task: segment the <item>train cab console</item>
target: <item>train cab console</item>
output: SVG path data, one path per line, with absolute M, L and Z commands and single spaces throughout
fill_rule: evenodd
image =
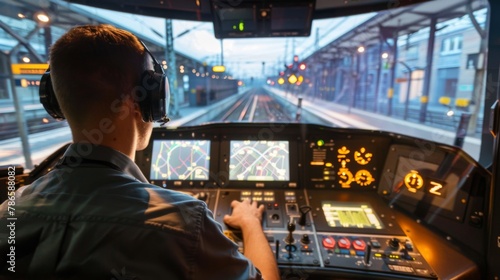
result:
M 244 251 L 241 232 L 224 224 L 223 216 L 230 213 L 232 200 L 249 199 L 265 206 L 262 225 L 284 279 L 482 279 L 485 268 L 486 242 L 491 174 L 461 149 L 430 141 L 386 132 L 351 129 L 342 129 L 310 124 L 252 123 L 218 123 L 176 129 L 154 128 L 148 148 L 136 154 L 136 162 L 150 182 L 161 187 L 185 192 L 205 202 L 217 221 L 221 224 L 225 235 L 240 246 L 240 251 Z M 21 179 L 28 183 L 51 170 L 65 151 L 66 145 L 50 156 L 28 175 L 24 174 Z
M 189 193 L 207 203 L 215 218 L 224 227 L 224 233 L 244 250 L 240 232 L 224 224 L 223 217 L 231 211 L 231 200 L 250 199 L 264 205 L 263 227 L 284 279 L 330 279 L 335 278 L 408 279 L 421 279 L 480 278 L 484 263 L 486 226 L 490 173 L 460 149 L 429 141 L 385 132 L 335 128 L 308 124 L 252 123 L 220 123 L 173 129 L 155 128 L 148 149 L 137 153 L 136 162 L 149 180 L 156 185 Z

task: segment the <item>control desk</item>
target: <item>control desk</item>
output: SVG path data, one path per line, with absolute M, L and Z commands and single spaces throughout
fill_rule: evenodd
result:
M 386 132 L 335 128 L 309 124 L 253 123 L 220 123 L 172 129 L 154 128 L 148 148 L 136 154 L 136 162 L 150 182 L 161 187 L 186 192 L 205 202 L 223 228 L 225 234 L 244 250 L 241 233 L 224 224 L 223 217 L 231 211 L 231 200 L 250 199 L 264 205 L 263 228 L 281 271 L 283 279 L 471 279 L 482 279 L 485 265 L 489 194 L 491 174 L 461 149 L 425 140 Z M 24 179 L 28 183 L 49 171 L 64 153 L 64 147 L 47 158 Z
M 173 129 L 155 128 L 148 148 L 137 154 L 136 162 L 149 180 L 158 186 L 187 192 L 205 201 L 229 238 L 238 243 L 243 251 L 240 232 L 224 225 L 223 217 L 231 211 L 231 200 L 249 199 L 265 205 L 263 227 L 282 273 L 284 279 L 312 279 L 351 278 L 438 279 L 479 277 L 485 254 L 485 239 L 490 173 L 460 149 L 429 141 L 385 132 L 334 128 L 311 124 L 249 123 L 225 123 Z

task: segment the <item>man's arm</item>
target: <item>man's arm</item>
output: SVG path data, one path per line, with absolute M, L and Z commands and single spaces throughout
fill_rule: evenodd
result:
M 262 273 L 264 280 L 276 280 L 280 279 L 277 264 L 261 225 L 262 218 L 262 214 L 264 211 L 264 206 L 257 207 L 257 203 L 255 201 L 251 204 L 249 200 L 244 200 L 243 202 L 233 201 L 231 204 L 233 211 L 231 215 L 226 215 L 223 221 L 232 227 L 241 229 L 243 234 L 244 254 Z

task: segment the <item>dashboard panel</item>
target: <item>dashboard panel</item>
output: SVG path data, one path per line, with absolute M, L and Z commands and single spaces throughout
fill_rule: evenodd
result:
M 250 123 L 220 123 L 172 129 L 154 128 L 148 148 L 136 154 L 136 163 L 150 182 L 161 187 L 185 192 L 205 202 L 223 228 L 225 235 L 244 249 L 241 232 L 224 224 L 223 216 L 232 212 L 230 205 L 233 200 L 250 199 L 264 205 L 263 228 L 284 279 L 482 279 L 485 264 L 489 193 L 491 174 L 459 148 L 412 137 L 377 131 L 342 129 L 310 124 Z M 57 163 L 67 147 L 63 146 L 28 174 L 22 174 L 22 180 L 27 184 L 50 171 Z
M 223 227 L 224 233 L 244 250 L 241 232 L 224 224 L 223 216 L 231 212 L 231 200 L 251 199 L 265 205 L 263 228 L 285 279 L 330 279 L 334 276 L 343 278 L 404 279 L 438 279 L 479 277 L 485 253 L 485 239 L 490 173 L 459 148 L 387 132 L 334 128 L 313 124 L 249 123 L 219 123 L 172 129 L 154 128 L 149 147 L 137 153 L 136 162 L 151 182 L 161 187 L 187 192 L 207 203 L 215 218 Z

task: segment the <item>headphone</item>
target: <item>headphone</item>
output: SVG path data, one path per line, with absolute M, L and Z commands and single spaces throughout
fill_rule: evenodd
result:
M 142 116 L 143 121 L 148 122 L 159 122 L 162 126 L 170 120 L 167 116 L 169 107 L 170 95 L 169 83 L 162 66 L 158 62 L 143 42 L 139 40 L 147 53 L 149 54 L 153 62 L 154 70 L 146 70 L 141 74 L 140 84 L 135 86 L 133 90 L 133 94 L 134 100 L 138 103 Z M 52 86 L 49 67 L 41 77 L 39 89 L 39 97 L 41 103 L 50 116 L 58 120 L 64 120 L 65 117 L 61 109 Z

